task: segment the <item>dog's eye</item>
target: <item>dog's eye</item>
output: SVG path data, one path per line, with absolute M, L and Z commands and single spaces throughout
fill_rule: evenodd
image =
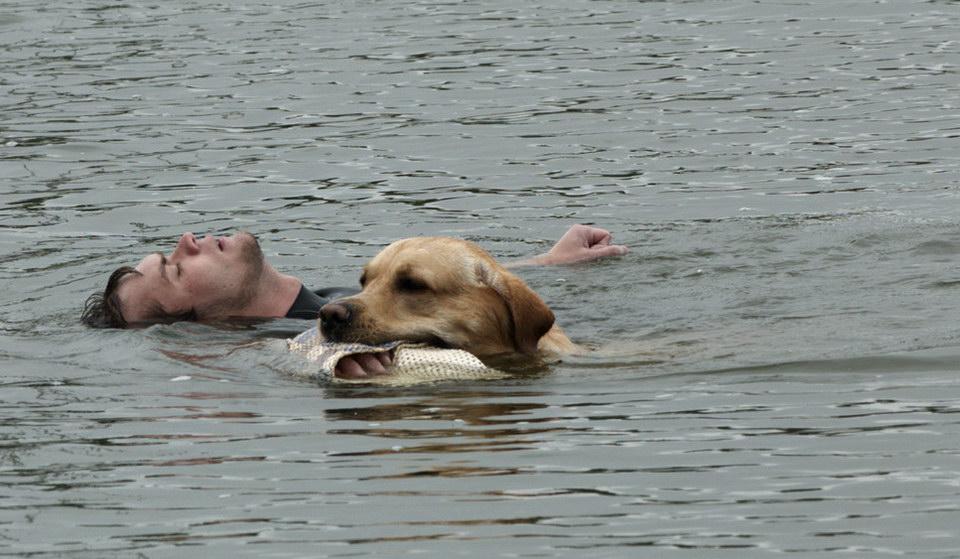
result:
M 361 275 L 359 282 L 362 288 L 363 287 L 364 287 L 366 283 L 367 279 L 367 276 L 365 272 Z
M 419 279 L 408 276 L 399 276 L 396 281 L 396 289 L 403 292 L 413 293 L 426 291 L 430 288 L 426 283 Z

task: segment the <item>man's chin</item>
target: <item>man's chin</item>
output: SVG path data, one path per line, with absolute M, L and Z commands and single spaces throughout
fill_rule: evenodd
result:
M 259 242 L 255 235 L 247 231 L 243 230 L 239 230 L 231 236 L 238 240 L 245 242 L 249 242 L 259 247 Z
M 258 240 L 255 235 L 246 231 L 239 231 L 232 236 L 237 243 L 242 249 L 248 260 L 263 260 L 263 254 Z
M 265 258 L 258 241 L 254 235 L 245 231 L 238 232 L 242 243 L 243 253 L 243 257 L 246 262 L 247 275 L 243 280 L 253 289 L 255 283 L 259 281 L 265 266 Z

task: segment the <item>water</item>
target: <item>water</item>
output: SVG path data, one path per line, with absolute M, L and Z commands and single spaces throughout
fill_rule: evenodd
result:
M 960 20 L 956 2 L 691 2 L 417 3 L 405 2 L 111 3 L 80 0 L 68 3 L 5 2 L 0 8 L 0 309 L 0 555 L 23 557 L 583 557 L 834 557 L 960 557 L 958 432 L 960 348 L 960 230 L 957 226 Z M 549 301 L 571 338 L 598 346 L 598 352 L 502 381 L 391 388 L 317 386 L 291 375 L 293 362 L 269 341 L 305 327 L 294 320 L 230 329 L 185 324 L 122 332 L 89 331 L 77 323 L 82 301 L 116 267 L 170 247 L 180 232 L 253 231 L 276 266 L 317 286 L 354 285 L 361 265 L 393 238 L 418 234 L 466 236 L 506 259 L 543 252 L 574 221 L 600 224 L 633 249 L 628 257 L 590 265 L 522 270 L 523 277 Z

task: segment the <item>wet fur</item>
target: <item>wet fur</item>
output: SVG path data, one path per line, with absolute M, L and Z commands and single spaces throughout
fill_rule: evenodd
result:
M 420 237 L 397 241 L 383 250 L 365 267 L 361 282 L 364 289 L 359 294 L 327 305 L 321 315 L 330 315 L 331 305 L 339 305 L 348 311 L 335 313 L 339 320 L 320 320 L 324 336 L 335 341 L 375 344 L 396 340 L 407 340 L 463 349 L 482 357 L 508 354 L 549 355 L 577 353 L 581 351 L 554 323 L 554 314 L 538 295 L 519 278 L 508 271 L 477 245 L 464 240 L 442 237 Z

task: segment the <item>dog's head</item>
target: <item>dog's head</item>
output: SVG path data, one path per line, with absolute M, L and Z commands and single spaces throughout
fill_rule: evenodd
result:
M 321 308 L 320 324 L 323 334 L 332 341 L 375 344 L 396 340 L 423 342 L 442 347 L 460 348 L 482 356 L 512 353 L 535 354 L 539 339 L 553 326 L 554 315 L 544 302 L 520 279 L 509 272 L 477 245 L 463 240 L 440 237 L 422 237 L 397 241 L 380 252 L 365 268 L 361 279 L 362 293 L 330 303 Z

